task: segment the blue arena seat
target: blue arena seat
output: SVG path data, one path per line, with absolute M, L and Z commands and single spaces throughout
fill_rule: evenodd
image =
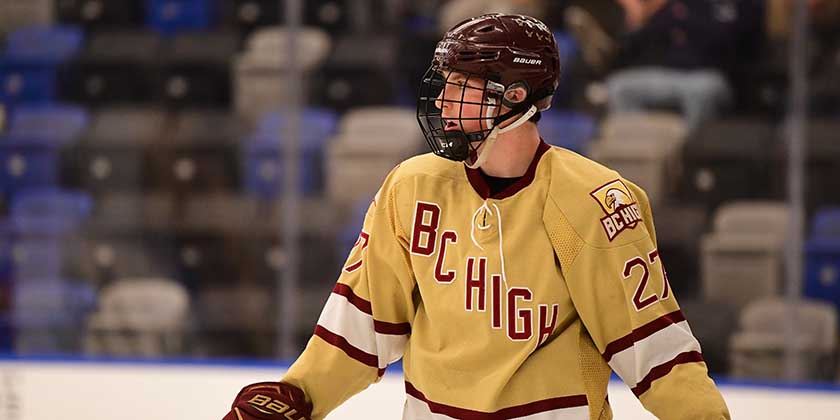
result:
M 557 31 L 559 32 L 554 32 L 555 40 L 558 46 L 561 63 L 569 63 L 578 52 L 578 46 L 576 40 L 572 36 L 565 32 Z
M 21 103 L 37 103 L 48 102 L 54 99 L 56 89 L 55 84 L 55 74 L 53 69 L 40 66 L 29 66 L 16 63 L 2 62 L 0 66 L 0 102 L 10 105 Z
M 19 233 L 14 240 L 13 249 L 13 274 L 12 278 L 15 283 L 25 282 L 32 278 L 51 277 L 60 275 L 63 263 L 62 243 L 60 237 L 45 235 L 33 235 L 26 233 Z
M 46 105 L 29 105 L 16 107 L 10 115 L 9 128 L 9 134 L 34 137 L 49 137 L 60 143 L 73 142 L 85 129 L 89 122 L 88 112 L 82 107 L 66 104 L 50 104 Z
M 10 228 L 14 235 L 11 241 L 13 278 L 16 283 L 24 282 L 38 278 L 49 278 L 61 275 L 69 256 L 68 249 L 72 249 L 72 244 L 65 240 L 76 231 L 91 212 L 92 203 L 89 197 L 82 193 L 50 189 L 22 191 L 17 195 L 12 203 L 10 215 Z
M 84 326 L 85 319 L 96 307 L 97 293 L 88 283 L 77 279 L 59 278 L 44 278 L 40 279 L 30 279 L 26 283 L 17 285 L 14 292 L 14 302 L 11 320 L 15 331 L 14 338 L 14 349 L 17 354 L 68 354 L 80 351 L 81 345 L 79 332 Z
M 0 169 L 0 192 L 8 196 L 23 188 L 52 186 L 57 184 L 58 176 L 58 148 L 56 144 L 42 138 L 31 139 L 17 136 L 7 135 L 0 139 L 0 161 L 3 165 Z
M 11 224 L 8 220 L 0 219 L 0 352 L 12 352 L 13 327 L 11 321 L 12 298 L 11 294 L 13 289 L 13 232 Z
M 805 245 L 806 262 L 804 294 L 809 297 L 826 301 L 832 304 L 840 310 L 840 207 L 826 207 L 817 211 L 813 220 L 811 234 Z
M 79 50 L 84 40 L 83 34 L 80 29 L 72 26 L 33 26 L 19 29 L 8 35 L 6 42 L 5 57 L 17 60 L 24 60 L 49 64 L 55 64 L 67 60 Z
M 82 47 L 83 35 L 79 29 L 68 26 L 58 26 L 56 27 L 30 27 L 19 29 L 8 35 L 5 49 L 0 59 L 0 101 L 11 104 L 19 103 L 52 101 L 56 94 L 56 67 L 74 55 Z
M 171 34 L 180 32 L 207 29 L 214 23 L 215 15 L 215 2 L 210 0 L 146 0 L 146 25 L 163 34 Z
M 585 79 L 579 75 L 580 71 L 574 67 L 579 65 L 579 47 L 575 38 L 565 32 L 557 31 L 554 34 L 558 49 L 563 75 L 560 79 L 557 90 L 554 94 L 553 102 L 554 106 L 570 107 L 572 98 L 576 91 L 581 89 L 581 85 L 585 83 Z
M 812 229 L 812 237 L 840 238 L 840 206 L 836 206 L 834 207 L 826 207 L 819 210 L 814 217 Z
M 90 197 L 86 193 L 51 188 L 26 190 L 15 196 L 11 206 L 10 217 L 16 232 L 38 234 L 49 234 L 64 233 L 79 226 L 81 222 L 91 214 L 93 203 Z
M 11 289 L 13 270 L 13 256 L 14 234 L 11 222 L 5 218 L 0 220 L 0 315 L 7 313 L 10 308 L 9 294 Z M 0 331 L 0 336 L 2 336 L 2 331 Z
M 13 350 L 13 327 L 10 313 L 2 312 L 0 315 L 0 351 L 7 353 L 11 353 Z
M 0 186 L 0 192 L 8 195 L 23 188 L 57 185 L 58 178 L 58 158 L 61 148 L 77 139 L 87 124 L 87 113 L 79 107 L 57 105 L 59 106 L 29 107 L 19 107 L 13 112 L 8 134 L 0 135 Z
M 79 244 L 73 237 L 91 213 L 92 201 L 85 193 L 52 189 L 39 190 L 23 191 L 15 197 L 11 207 L 10 218 L 10 229 L 13 234 L 10 243 L 13 250 L 11 259 L 13 273 L 12 277 L 16 285 L 27 283 L 37 279 L 54 278 L 70 274 L 69 269 L 77 265 L 72 259 Z
M 588 115 L 575 112 L 555 111 L 550 111 L 542 113 L 542 117 L 539 122 L 540 132 L 544 139 L 547 143 L 565 148 L 580 153 L 584 153 L 586 146 L 594 137 L 596 132 L 596 128 L 594 119 Z
M 242 166 L 245 191 L 264 197 L 273 197 L 282 193 L 283 177 L 283 138 L 280 134 L 287 130 L 288 123 L 284 114 L 275 111 L 266 114 L 255 132 L 245 141 Z M 322 191 L 324 182 L 323 168 L 324 146 L 336 130 L 338 119 L 337 114 L 326 110 L 311 108 L 303 112 L 300 126 L 301 138 L 301 151 L 303 155 L 301 170 L 300 188 L 303 193 L 310 194 Z

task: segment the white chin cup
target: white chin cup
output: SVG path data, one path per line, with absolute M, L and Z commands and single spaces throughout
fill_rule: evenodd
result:
M 496 100 L 493 98 L 486 98 L 489 104 L 485 113 L 485 123 L 488 128 L 494 128 L 494 115 L 496 108 Z

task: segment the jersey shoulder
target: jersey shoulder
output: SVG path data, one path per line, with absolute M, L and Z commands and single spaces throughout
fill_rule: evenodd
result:
M 459 169 L 463 178 L 463 164 L 445 159 L 429 153 L 409 157 L 393 168 L 386 177 L 382 185 L 375 195 L 373 201 L 374 207 L 385 198 L 394 199 L 389 201 L 396 206 L 399 214 L 410 214 L 418 189 L 434 190 L 441 179 L 458 179 Z
M 395 167 L 390 176 L 392 184 L 397 184 L 407 179 L 421 177 L 433 177 L 456 178 L 460 175 L 463 175 L 464 168 L 462 163 L 453 161 L 437 156 L 432 153 L 426 153 L 411 157 L 403 161 Z
M 570 226 L 585 243 L 598 248 L 618 247 L 643 238 L 648 235 L 644 220 L 648 205 L 647 196 L 641 188 L 621 176 L 618 172 L 574 152 L 558 147 L 552 147 L 547 154 L 550 160 L 551 180 L 549 190 L 549 205 L 554 205 Z

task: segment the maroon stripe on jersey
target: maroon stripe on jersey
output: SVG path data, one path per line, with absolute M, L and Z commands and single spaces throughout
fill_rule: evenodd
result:
M 405 381 L 406 393 L 417 399 L 426 403 L 429 407 L 431 412 L 459 419 L 468 420 L 485 420 L 517 418 L 558 409 L 585 406 L 589 404 L 586 395 L 577 395 L 560 397 L 537 401 L 517 406 L 505 408 L 491 413 L 467 409 L 445 405 L 428 400 L 422 392 L 418 390 L 410 383 Z
M 355 294 L 350 286 L 341 283 L 337 283 L 332 292 L 342 296 L 343 296 L 352 304 L 361 311 L 369 315 L 372 315 L 372 310 L 371 303 Z
M 680 309 L 671 313 L 667 314 L 640 327 L 635 329 L 629 334 L 608 344 L 602 358 L 609 362 L 614 355 L 634 345 L 634 343 L 643 339 L 671 325 L 684 321 L 686 319 Z
M 369 315 L 372 315 L 372 307 L 370 302 L 356 295 L 350 287 L 341 283 L 337 283 L 332 292 L 344 297 L 359 310 Z M 384 321 L 374 320 L 374 330 L 378 333 L 390 335 L 408 335 L 411 331 L 411 325 L 408 323 L 392 323 Z
M 541 139 L 534 156 L 525 174 L 514 183 L 495 195 L 490 196 L 490 187 L 486 182 L 479 169 L 472 169 L 466 166 L 465 167 L 467 177 L 474 190 L 484 199 L 492 198 L 497 199 L 503 199 L 512 196 L 529 185 L 534 179 L 537 166 L 543 154 L 552 148 Z
M 639 397 L 651 387 L 652 382 L 667 375 L 672 370 L 674 366 L 681 364 L 697 362 L 703 362 L 704 360 L 700 352 L 694 351 L 686 352 L 680 354 L 670 361 L 658 366 L 654 368 L 646 375 L 644 379 L 637 384 L 632 390 L 635 395 Z
M 340 349 L 350 357 L 368 366 L 379 369 L 377 356 L 369 354 L 355 347 L 351 344 L 343 337 L 330 331 L 317 324 L 314 334 L 330 344 Z
M 377 333 L 389 335 L 405 335 L 410 334 L 411 330 L 411 325 L 408 323 L 392 323 L 378 320 L 374 320 L 374 329 Z

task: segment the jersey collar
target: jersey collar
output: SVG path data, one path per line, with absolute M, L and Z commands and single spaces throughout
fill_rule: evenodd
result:
M 490 194 L 490 188 L 478 169 L 471 169 L 466 166 L 464 166 L 468 180 L 478 195 L 483 199 L 503 199 L 512 196 L 529 185 L 530 185 L 535 176 L 537 166 L 543 154 L 550 149 L 549 145 L 541 140 L 537 148 L 534 156 L 528 168 L 523 176 L 513 184 L 494 195 Z

